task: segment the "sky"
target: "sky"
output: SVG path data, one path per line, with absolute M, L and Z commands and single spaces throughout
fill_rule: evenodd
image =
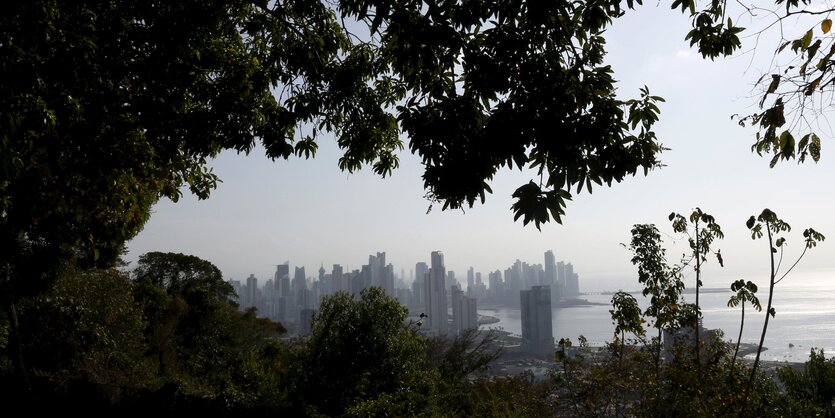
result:
M 835 199 L 830 185 L 835 176 L 835 141 L 824 117 L 820 119 L 823 129 L 821 162 L 798 165 L 791 160 L 769 169 L 769 157 L 759 157 L 750 150 L 755 130 L 740 127 L 730 116 L 754 111 L 758 99 L 753 84 L 770 65 L 771 53 L 778 44 L 771 31 L 760 38 L 743 38 L 743 55 L 712 61 L 703 59 L 683 38 L 689 29 L 688 18 L 664 5 L 652 4 L 627 13 L 606 34 L 609 56 L 623 98 L 637 97 L 642 86 L 665 98 L 655 131 L 668 150 L 660 156 L 665 167 L 611 186 L 573 195 L 562 224 L 549 223 L 540 230 L 513 220 L 511 193 L 534 177 L 530 173 L 503 170 L 494 178 L 486 203 L 463 211 L 428 210 L 421 179 L 422 169 L 419 159 L 406 151 L 400 153 L 401 166 L 390 178 L 379 178 L 368 167 L 353 175 L 338 170 L 340 152 L 332 138 L 321 138 L 316 159 L 268 160 L 258 148 L 248 156 L 225 151 L 209 164 L 223 181 L 208 200 L 200 201 L 187 194 L 177 203 L 160 200 L 144 230 L 128 244 L 127 261 L 134 262 L 147 251 L 169 251 L 196 255 L 215 263 L 228 279 L 245 279 L 250 273 L 264 281 L 272 276 L 278 263 L 304 267 L 311 278 L 322 265 L 340 264 L 350 271 L 368 262 L 368 255 L 384 251 L 398 276 L 403 268 L 407 282 L 416 262 L 429 260 L 431 251 L 443 250 L 447 269 L 464 278 L 470 265 L 483 274 L 508 267 L 516 260 L 542 264 L 544 251 L 553 250 L 557 259 L 573 263 L 584 291 L 638 289 L 636 270 L 621 243 L 628 243 L 633 223 L 655 223 L 665 235 L 670 261 L 676 261 L 687 242 L 673 233 L 666 216 L 671 212 L 687 214 L 696 206 L 715 216 L 726 235 L 718 244 L 726 264 L 722 269 L 711 259 L 702 281 L 709 287 L 726 287 L 738 277 L 766 284 L 768 269 L 768 248 L 765 241 L 752 241 L 744 221 L 768 207 L 794 227 L 787 237 L 787 261 L 802 251 L 802 230 L 810 226 L 832 238 L 808 253 L 790 280 L 824 280 L 835 271 Z M 764 21 L 734 18 L 735 25 L 758 28 Z

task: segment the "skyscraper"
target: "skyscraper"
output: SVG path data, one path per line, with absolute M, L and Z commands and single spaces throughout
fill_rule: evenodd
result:
M 464 293 L 458 285 L 451 288 L 452 318 L 453 323 L 452 332 L 458 334 L 466 330 L 478 328 L 477 309 L 477 302 L 476 298 L 464 296 Z
M 460 286 L 455 285 L 451 287 L 452 322 L 452 332 L 455 334 L 459 333 L 463 328 L 462 323 L 463 325 L 462 308 L 463 310 L 462 300 L 464 297 L 464 293 Z
M 390 296 L 394 297 L 396 293 L 395 294 L 394 277 L 394 269 L 393 265 L 389 262 L 382 270 L 382 275 L 381 286 L 386 292 Z
M 552 325 L 552 316 L 550 290 L 549 286 L 535 286 L 528 290 L 520 291 L 522 336 L 523 340 L 522 345 L 523 350 L 536 355 L 552 358 L 554 354 L 554 343 Z
M 394 296 L 394 288 L 393 265 L 391 272 L 387 271 L 386 260 L 386 252 L 377 252 L 376 255 L 369 255 L 369 259 L 370 285 L 383 288 L 388 295 Z
M 246 293 L 245 291 L 246 298 L 244 302 L 244 307 L 250 307 L 257 306 L 257 299 L 259 288 L 258 290 L 257 278 L 252 274 L 246 279 Z
M 553 251 L 549 250 L 544 253 L 544 262 L 545 282 L 544 284 L 550 286 L 552 301 L 556 302 L 560 300 L 562 296 L 562 290 L 559 284 L 556 261 Z
M 426 314 L 428 315 L 428 329 L 433 332 L 439 335 L 446 334 L 448 327 L 448 312 L 445 283 L 446 273 L 443 253 L 439 251 L 431 252 L 431 267 L 424 280 Z
M 475 274 L 474 269 L 472 266 L 468 268 L 467 275 L 467 283 L 468 289 L 474 286 L 475 284 Z
M 275 283 L 279 283 L 282 279 L 286 277 L 289 278 L 289 262 L 286 262 L 283 264 L 276 265 L 276 272 L 274 276 Z
M 578 275 L 573 271 L 573 266 L 570 262 L 565 265 L 565 295 L 571 297 L 575 297 L 579 295 L 579 290 Z
M 294 277 L 291 283 L 291 291 L 295 293 L 303 289 L 307 289 L 305 271 L 305 267 L 295 267 Z
M 545 277 L 546 285 L 553 286 L 557 283 L 557 278 L 555 257 L 553 251 L 549 250 L 544 253 L 544 265 Z
M 275 282 L 277 297 L 275 312 L 275 319 L 281 321 L 287 321 L 288 304 L 291 299 L 289 271 L 289 261 L 276 266 Z
M 421 305 L 425 305 L 425 276 L 429 269 L 428 265 L 424 262 L 418 262 L 415 266 L 415 278 L 412 285 L 413 295 L 413 304 L 420 306 Z
M 447 271 L 447 275 L 445 284 L 447 287 L 447 289 L 451 289 L 452 286 L 458 285 L 458 282 L 454 271 Z
M 507 270 L 506 273 L 505 282 L 509 289 L 513 292 L 515 292 L 523 289 L 522 278 L 522 262 L 518 258 L 513 265 L 509 270 L 509 276 Z
M 345 290 L 349 288 L 343 281 L 343 267 L 339 264 L 334 264 L 332 268 L 332 274 L 331 272 L 332 280 L 332 292 L 337 292 Z
M 477 299 L 478 298 L 472 297 L 463 297 L 462 317 L 463 316 L 462 326 L 464 330 L 469 329 L 478 329 Z M 483 283 L 481 286 L 483 287 Z

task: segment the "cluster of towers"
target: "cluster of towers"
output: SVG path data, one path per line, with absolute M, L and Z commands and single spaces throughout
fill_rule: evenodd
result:
M 341 291 L 346 291 L 358 294 L 363 289 L 370 286 L 382 287 L 389 295 L 395 296 L 393 265 L 385 263 L 386 254 L 382 252 L 369 256 L 369 263 L 358 269 L 346 273 L 340 264 L 334 264 L 329 274 L 323 266 L 319 268 L 317 279 L 310 279 L 306 276 L 304 267 L 295 267 L 293 275 L 291 279 L 289 262 L 277 265 L 273 278 L 267 280 L 263 287 L 259 287 L 258 280 L 254 275 L 250 275 L 243 284 L 235 279 L 231 282 L 238 296 L 238 303 L 241 309 L 256 308 L 260 315 L 280 322 L 303 333 L 308 330 L 310 318 L 319 307 L 322 297 Z
M 514 264 L 503 271 L 497 270 L 488 274 L 489 287 L 484 298 L 487 302 L 496 304 L 515 305 L 518 301 L 519 291 L 528 290 L 536 286 L 550 286 L 550 295 L 552 302 L 558 302 L 562 300 L 574 298 L 579 295 L 579 275 L 575 272 L 572 264 L 561 261 L 557 262 L 553 252 L 549 250 L 544 255 L 544 264 L 530 264 L 517 260 Z
M 243 282 L 235 280 L 230 281 L 236 291 L 241 309 L 256 308 L 259 314 L 281 322 L 290 329 L 302 333 L 309 330 L 310 319 L 319 307 L 322 297 L 341 291 L 346 291 L 358 295 L 363 288 L 377 286 L 409 308 L 415 318 L 422 313 L 420 320 L 421 332 L 437 335 L 454 334 L 478 327 L 477 305 L 480 300 L 486 303 L 521 307 L 524 315 L 526 295 L 536 289 L 536 301 L 547 291 L 550 303 L 579 295 L 579 278 L 571 263 L 557 262 L 552 251 L 544 253 L 544 264 L 529 264 L 518 260 L 504 271 L 489 272 L 487 284 L 482 279 L 482 274 L 471 267 L 467 270 L 466 288 L 457 279 L 454 272 L 446 269 L 443 252 L 433 251 L 428 262 L 416 262 L 412 284 L 404 282 L 405 271 L 401 269 L 400 278 L 396 277 L 393 265 L 386 262 L 386 252 L 369 255 L 368 263 L 348 272 L 340 264 L 334 264 L 329 273 L 321 266 L 316 279 L 307 277 L 304 267 L 295 267 L 291 273 L 289 262 L 277 265 L 274 275 L 261 287 L 253 274 Z
M 452 310 L 452 324 L 449 323 L 449 315 L 446 278 L 450 277 L 454 282 L 454 274 L 449 276 L 444 264 L 444 256 L 442 252 L 436 251 L 431 253 L 431 267 L 427 267 L 425 263 L 417 263 L 416 268 L 417 277 L 413 285 L 418 300 L 423 299 L 425 310 L 421 331 L 428 333 L 438 335 L 454 334 L 478 327 L 477 301 L 475 297 L 465 296 L 464 292 L 456 282 L 449 287 L 451 295 L 450 299 Z

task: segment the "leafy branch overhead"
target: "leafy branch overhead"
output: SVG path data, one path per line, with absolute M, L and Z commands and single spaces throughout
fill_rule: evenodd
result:
M 821 152 L 820 125 L 816 123 L 817 118 L 828 110 L 835 79 L 832 57 L 835 53 L 835 34 L 831 33 L 832 21 L 829 17 L 817 21 L 816 16 L 829 16 L 835 9 L 831 8 L 820 10 L 819 4 L 812 7 L 809 2 L 787 1 L 784 11 L 774 11 L 769 14 L 774 18 L 767 26 L 778 26 L 783 40 L 775 49 L 772 68 L 755 83 L 761 88 L 762 93 L 759 103 L 760 111 L 738 118 L 741 126 L 752 125 L 758 130 L 752 150 L 759 155 L 771 154 L 770 166 L 774 167 L 780 160 L 796 159 L 802 163 L 809 157 L 815 162 L 819 161 Z M 794 22 L 797 17 L 805 17 L 801 24 L 813 23 L 793 38 L 785 38 L 790 31 L 782 26 L 789 17 Z M 754 16 L 760 9 L 752 8 L 748 10 Z M 777 0 L 778 5 L 785 3 Z
M 12 230 L 34 237 L 51 226 L 63 225 L 63 240 L 94 255 L 106 242 L 124 242 L 136 233 L 148 217 L 148 209 L 160 196 L 178 200 L 185 186 L 199 198 L 206 198 L 219 180 L 206 163 L 225 148 L 248 153 L 260 143 L 269 158 L 313 157 L 323 133 L 332 132 L 343 152 L 338 165 L 351 173 L 367 165 L 384 177 L 397 168 L 404 137 L 425 166 L 423 178 L 429 198 L 453 209 L 484 201 L 494 175 L 503 167 L 532 169 L 538 173 L 538 195 L 532 188 L 518 189 L 514 212 L 526 223 L 560 220 L 571 191 L 619 181 L 628 175 L 660 166 L 657 156 L 663 149 L 652 130 L 661 99 L 644 89 L 639 99 L 617 100 L 612 70 L 605 62 L 604 29 L 623 12 L 619 4 L 583 1 L 569 3 L 346 1 L 336 3 L 313 1 L 239 2 L 184 2 L 162 5 L 133 1 L 115 3 L 34 1 L 7 5 L 0 20 L 1 69 L 0 134 L 0 221 Z
M 550 220 L 561 221 L 572 194 L 662 166 L 658 157 L 664 149 L 653 130 L 663 100 L 644 87 L 635 99 L 618 99 L 612 67 L 606 64 L 605 29 L 641 1 L 473 2 L 321 0 L 147 3 L 139 1 L 68 3 L 43 0 L 7 4 L 0 18 L 0 182 L 0 221 L 5 253 L 21 255 L 32 242 L 48 243 L 89 263 L 107 264 L 147 220 L 151 206 L 162 196 L 177 200 L 185 188 L 205 199 L 220 180 L 207 166 L 208 160 L 227 149 L 248 153 L 260 144 L 270 158 L 314 157 L 323 134 L 332 132 L 343 151 L 339 167 L 352 173 L 366 165 L 384 177 L 397 168 L 404 139 L 424 165 L 423 181 L 429 199 L 450 210 L 485 201 L 493 178 L 501 168 L 528 170 L 534 179 L 515 190 L 512 208 L 515 218 L 539 227 Z M 750 119 L 763 129 L 755 150 L 791 157 L 819 159 L 820 139 L 813 131 L 797 140 L 785 128 L 788 101 L 831 87 L 831 22 L 827 19 L 783 48 L 803 59 L 790 73 L 774 74 L 765 95 L 776 103 Z M 741 28 L 725 17 L 725 2 L 710 2 L 702 9 L 692 0 L 674 0 L 672 7 L 692 16 L 693 29 L 685 36 L 708 58 L 726 55 L 738 49 Z M 785 16 L 801 13 L 799 2 L 787 2 Z M 788 80 L 803 82 L 791 95 Z

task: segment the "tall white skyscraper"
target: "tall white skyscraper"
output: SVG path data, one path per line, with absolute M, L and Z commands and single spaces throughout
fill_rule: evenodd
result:
M 557 265 L 553 251 L 550 250 L 544 253 L 544 261 L 545 283 L 542 283 L 551 287 L 551 297 L 553 302 L 558 302 L 562 297 L 562 287 L 559 280 L 557 270 Z
M 445 284 L 446 274 L 443 253 L 439 251 L 431 252 L 431 267 L 424 280 L 426 313 L 428 316 L 428 329 L 433 332 L 439 335 L 447 334 L 448 326 L 448 310 Z
M 557 282 L 556 264 L 555 257 L 553 251 L 549 250 L 544 253 L 544 258 L 545 284 L 550 286 L 554 286 Z

